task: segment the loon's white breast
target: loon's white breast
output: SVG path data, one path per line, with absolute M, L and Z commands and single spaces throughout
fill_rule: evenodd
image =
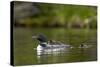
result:
M 54 49 L 52 50 L 56 49 L 57 50 L 67 48 L 72 46 L 68 45 L 64 45 L 66 44 L 56 45 L 58 44 L 51 45 L 46 43 L 42 43 L 46 45 L 45 47 L 41 46 L 40 43 L 37 47 L 37 50 L 45 50 L 52 49 L 50 50 Z
M 37 55 L 48 54 L 57 54 L 65 52 L 67 50 L 68 51 L 70 47 L 70 45 L 63 45 L 65 44 L 59 45 L 57 45 L 53 44 L 55 45 L 46 44 L 46 47 L 44 47 L 39 44 L 37 47 Z

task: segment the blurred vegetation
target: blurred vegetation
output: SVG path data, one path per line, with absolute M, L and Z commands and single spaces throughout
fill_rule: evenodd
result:
M 71 27 L 78 28 L 97 28 L 97 7 L 95 6 L 87 6 L 77 5 L 73 5 L 57 4 L 44 3 L 40 3 L 22 2 L 17 1 L 15 2 L 14 3 L 14 25 L 16 26 L 31 27 L 60 27 L 73 28 Z

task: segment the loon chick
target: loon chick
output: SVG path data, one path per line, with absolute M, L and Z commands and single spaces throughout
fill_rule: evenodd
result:
M 84 43 L 80 44 L 78 48 L 88 48 L 92 47 L 92 45 L 88 45 Z
M 66 45 L 60 42 L 55 41 L 53 40 L 49 40 L 49 42 L 44 34 L 40 34 L 37 36 L 32 36 L 33 40 L 35 38 L 39 41 L 39 45 L 37 46 L 37 50 L 52 49 L 58 49 L 63 48 L 72 47 L 70 45 Z

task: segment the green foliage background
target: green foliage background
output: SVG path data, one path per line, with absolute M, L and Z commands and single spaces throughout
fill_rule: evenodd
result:
M 69 24 L 72 25 L 76 23 L 78 23 L 80 26 L 80 24 L 84 24 L 85 19 L 88 19 L 89 21 L 90 22 L 86 25 L 90 25 L 88 26 L 91 27 L 96 28 L 97 26 L 97 7 L 95 6 L 79 5 L 74 5 L 58 4 L 42 3 L 31 3 L 27 2 L 27 4 L 32 4 L 30 8 L 29 6 L 30 9 L 35 10 L 31 13 L 32 14 L 24 17 L 19 18 L 21 19 L 16 19 L 15 17 L 15 25 L 19 25 L 31 27 L 42 27 L 40 26 L 45 27 L 68 27 Z M 15 5 L 14 5 L 16 8 L 16 5 L 21 5 L 19 4 L 26 4 L 23 2 L 16 2 L 14 3 Z M 19 13 L 24 13 L 23 9 L 23 7 L 21 11 L 16 10 L 14 11 L 16 11 L 15 14 L 15 15 Z M 25 9 L 24 5 L 23 6 L 25 10 L 28 10 L 27 7 Z M 34 13 L 34 11 L 36 11 L 37 9 L 37 13 Z M 21 15 L 17 16 L 20 17 L 20 16 Z M 30 12 L 29 10 L 28 12 Z

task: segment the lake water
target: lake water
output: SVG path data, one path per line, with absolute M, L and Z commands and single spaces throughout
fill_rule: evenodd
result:
M 96 29 L 74 29 L 58 28 L 14 28 L 13 32 L 14 36 L 13 34 L 14 40 L 14 64 L 17 65 L 28 65 L 41 64 L 45 64 L 60 63 L 64 63 L 77 62 L 92 61 L 96 61 L 97 59 L 97 33 Z M 37 51 L 35 50 L 38 44 L 38 41 L 37 40 L 33 40 L 32 37 L 33 33 L 35 35 L 42 33 L 46 35 L 49 41 L 51 39 L 55 40 L 60 41 L 63 43 L 68 44 L 74 47 L 72 48 L 65 49 L 62 51 L 53 51 L 41 52 L 41 55 L 38 55 Z M 83 47 L 85 48 L 80 48 L 80 44 L 81 44 L 84 43 L 87 47 L 88 48 Z

